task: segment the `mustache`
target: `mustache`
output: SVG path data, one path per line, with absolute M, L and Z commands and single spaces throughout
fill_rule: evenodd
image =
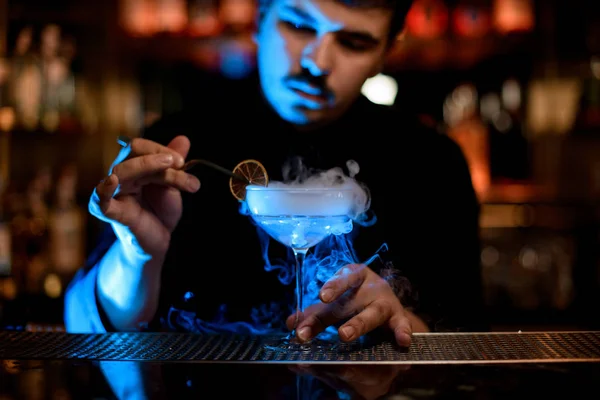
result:
M 319 92 L 320 95 L 329 98 L 333 97 L 333 91 L 327 87 L 326 80 L 326 76 L 316 76 L 309 74 L 304 73 L 304 74 L 293 75 L 285 78 L 284 83 L 288 86 L 295 87 L 307 85 L 316 88 Z

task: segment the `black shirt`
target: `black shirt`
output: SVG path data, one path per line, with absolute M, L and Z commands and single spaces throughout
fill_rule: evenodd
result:
M 392 108 L 375 105 L 362 96 L 342 119 L 317 131 L 301 132 L 279 118 L 262 97 L 258 88 L 225 103 L 217 101 L 195 110 L 165 117 L 144 132 L 144 137 L 166 145 L 177 135 L 187 135 L 192 143 L 188 159 L 202 158 L 231 169 L 242 160 L 257 159 L 265 166 L 271 180 L 282 180 L 282 165 L 299 156 L 308 167 L 320 170 L 346 166 L 348 160 L 355 160 L 361 167 L 356 179 L 365 184 L 371 193 L 370 216 L 377 220 L 372 226 L 358 226 L 346 238 L 355 253 L 342 252 L 347 261 L 364 262 L 379 252 L 381 256 L 370 267 L 377 271 L 384 264 L 393 264 L 403 279 L 402 301 L 424 319 L 433 330 L 484 330 L 479 254 L 478 225 L 478 206 L 465 160 L 459 148 L 447 137 L 421 125 L 416 119 Z M 164 264 L 159 311 L 149 329 L 205 330 L 215 326 L 229 326 L 238 329 L 278 328 L 290 313 L 294 290 L 292 253 L 278 242 L 269 239 L 239 210 L 240 204 L 230 192 L 228 176 L 199 165 L 192 171 L 201 181 L 201 189 L 195 194 L 183 194 L 183 216 L 172 236 L 171 245 Z M 109 228 L 106 236 L 88 264 L 93 265 L 115 239 Z M 327 240 L 313 249 L 313 253 L 330 259 L 342 253 L 332 251 Z

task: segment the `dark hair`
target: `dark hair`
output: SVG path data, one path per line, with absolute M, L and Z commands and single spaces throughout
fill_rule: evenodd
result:
M 363 8 L 387 8 L 392 10 L 393 12 L 388 39 L 388 45 L 391 46 L 399 33 L 401 32 L 404 27 L 406 15 L 407 15 L 412 5 L 413 0 L 334 0 L 350 7 Z M 259 8 L 259 18 L 263 18 L 262 17 L 274 0 L 258 0 Z

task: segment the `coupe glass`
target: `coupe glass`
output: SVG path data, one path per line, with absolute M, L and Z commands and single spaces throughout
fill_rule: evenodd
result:
M 330 343 L 314 339 L 308 342 L 300 342 L 296 336 L 296 330 L 300 315 L 304 310 L 304 302 L 303 295 L 305 287 L 303 265 L 306 255 L 311 248 L 330 235 L 339 235 L 351 232 L 353 228 L 352 218 L 350 217 L 354 202 L 354 191 L 348 187 L 306 188 L 280 186 L 268 187 L 249 185 L 246 189 L 246 203 L 251 216 L 256 223 L 273 238 L 291 249 L 295 257 L 296 299 L 296 317 L 293 329 L 289 334 L 275 343 L 268 344 L 267 347 L 273 350 L 290 352 L 307 351 L 324 346 L 330 346 Z

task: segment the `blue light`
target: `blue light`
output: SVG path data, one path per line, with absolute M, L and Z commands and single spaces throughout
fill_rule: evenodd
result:
M 254 67 L 251 56 L 239 46 L 232 44 L 226 44 L 221 48 L 220 59 L 220 69 L 222 74 L 228 78 L 233 79 L 242 79 L 248 76 L 253 71 Z

